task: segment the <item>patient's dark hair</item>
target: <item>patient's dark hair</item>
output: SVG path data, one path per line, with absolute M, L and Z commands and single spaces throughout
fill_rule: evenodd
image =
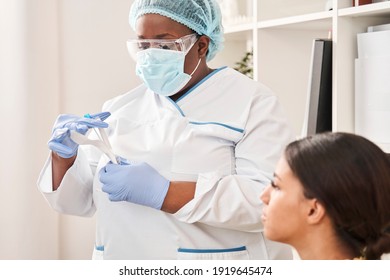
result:
M 286 149 L 285 154 L 286 159 L 292 171 L 302 184 L 304 189 L 304 193 L 307 198 L 317 198 L 325 208 L 327 213 L 332 221 L 340 240 L 354 252 L 356 257 L 362 256 L 366 259 L 380 259 L 383 253 L 390 253 L 390 161 L 385 153 L 377 146 L 367 139 L 357 135 L 346 133 L 332 133 L 328 132 L 311 136 L 291 143 Z

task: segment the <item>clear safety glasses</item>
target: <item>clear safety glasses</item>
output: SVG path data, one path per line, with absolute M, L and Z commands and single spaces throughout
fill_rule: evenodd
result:
M 166 50 L 180 51 L 181 52 L 187 53 L 195 43 L 198 38 L 198 34 L 194 33 L 182 37 L 178 39 L 132 39 L 127 41 L 127 46 L 129 53 L 134 60 L 136 60 L 138 52 L 148 49 L 152 48 Z

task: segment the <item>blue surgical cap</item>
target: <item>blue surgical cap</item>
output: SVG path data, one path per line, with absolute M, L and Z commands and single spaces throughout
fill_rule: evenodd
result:
M 188 27 L 200 35 L 205 35 L 210 38 L 210 42 L 207 57 L 207 61 L 213 59 L 217 52 L 221 50 L 223 46 L 223 32 L 221 12 L 216 0 L 135 0 L 130 10 L 129 20 L 131 27 L 135 30 L 136 26 L 136 22 L 139 17 L 146 14 L 158 14 L 169 18 Z

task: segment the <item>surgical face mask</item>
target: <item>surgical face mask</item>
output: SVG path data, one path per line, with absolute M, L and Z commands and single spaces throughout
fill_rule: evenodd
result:
M 137 63 L 136 70 L 136 74 L 143 80 L 147 87 L 156 93 L 165 96 L 172 96 L 182 89 L 190 80 L 192 76 L 200 65 L 201 60 L 200 58 L 197 65 L 191 74 L 184 73 L 184 67 L 185 57 L 188 52 L 196 42 L 196 34 L 191 34 L 176 40 L 137 40 L 142 43 L 154 41 L 155 45 L 149 44 L 143 46 L 149 46 L 144 50 L 140 50 L 136 52 L 136 59 Z M 177 44 L 183 38 L 192 38 L 190 44 Z M 161 42 L 175 42 L 175 44 L 167 45 L 168 44 L 163 45 Z M 131 51 L 128 41 L 129 52 Z M 156 44 L 157 41 L 161 43 Z

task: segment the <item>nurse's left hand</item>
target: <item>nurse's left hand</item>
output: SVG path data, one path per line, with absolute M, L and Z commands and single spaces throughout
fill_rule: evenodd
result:
M 170 181 L 161 176 L 155 169 L 146 163 L 132 164 L 123 163 L 119 164 L 114 164 L 110 162 L 100 170 L 99 175 L 100 180 L 103 185 L 102 190 L 108 194 L 111 201 L 126 201 L 154 208 L 160 210 L 166 196 L 170 183 Z

